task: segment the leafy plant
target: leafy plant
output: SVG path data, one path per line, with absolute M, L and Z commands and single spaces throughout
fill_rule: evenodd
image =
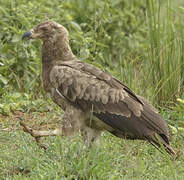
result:
M 97 1 L 69 0 L 60 1 L 56 0 L 50 1 L 31 1 L 21 0 L 17 1 L 7 0 L 6 1 L 0 0 L 1 5 L 0 10 L 0 97 L 6 106 L 6 102 L 2 99 L 17 93 L 26 94 L 30 94 L 31 100 L 39 99 L 44 93 L 41 84 L 41 80 L 40 73 L 41 65 L 40 61 L 41 57 L 41 43 L 36 41 L 22 43 L 21 38 L 22 34 L 28 29 L 45 20 L 50 19 L 62 24 L 70 31 L 70 41 L 72 49 L 79 59 L 101 66 L 110 72 L 125 83 L 137 93 L 146 97 L 157 104 L 161 105 L 170 102 L 175 101 L 176 97 L 181 97 L 183 92 L 184 84 L 184 63 L 182 50 L 184 46 L 183 31 L 183 8 L 179 7 L 182 2 L 168 0 L 164 2 L 160 0 L 156 2 L 152 0 L 151 1 L 137 0 L 133 1 L 119 0 L 112 1 L 108 0 Z

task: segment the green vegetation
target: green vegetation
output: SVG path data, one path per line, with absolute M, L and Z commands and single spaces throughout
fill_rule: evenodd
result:
M 146 97 L 155 103 L 161 105 L 175 101 L 176 98 L 183 96 L 184 78 L 184 58 L 183 53 L 184 41 L 183 34 L 184 20 L 183 16 L 184 10 L 182 7 L 183 2 L 168 0 L 164 2 L 160 0 L 156 1 L 152 0 L 148 1 L 142 0 L 127 1 L 123 0 L 115 0 L 112 2 L 109 0 L 98 1 L 94 0 L 90 1 L 74 0 L 56 1 L 58 0 L 48 1 L 25 1 L 27 0 L 15 1 L 9 0 L 5 1 L 1 0 L 0 15 L 0 28 L 1 26 L 0 37 L 1 41 L 0 46 L 0 95 L 2 98 L 0 107 L 2 112 L 7 113 L 8 109 L 2 109 L 3 104 L 7 102 L 7 99 L 17 98 L 17 95 L 27 101 L 38 99 L 44 93 L 40 86 L 40 71 L 41 67 L 40 62 L 40 42 L 36 41 L 22 43 L 21 39 L 22 33 L 46 19 L 51 19 L 66 26 L 70 33 L 71 45 L 74 52 L 81 60 L 99 64 L 109 71 L 124 82 L 137 93 Z M 11 106 L 9 109 L 18 109 Z
M 184 132 L 178 128 L 172 129 L 175 134 L 173 137 L 173 146 L 180 150 L 181 155 L 175 160 L 170 159 L 166 153 L 162 154 L 148 143 L 139 141 L 131 141 L 119 139 L 107 133 L 103 133 L 101 139 L 100 138 L 92 149 L 86 148 L 80 136 L 70 137 L 51 137 L 45 138 L 41 141 L 49 148 L 45 151 L 38 146 L 35 141 L 30 135 L 19 130 L 19 124 L 14 115 L 7 118 L 1 118 L 2 125 L 0 133 L 0 179 L 30 180 L 51 179 L 79 180 L 90 179 L 104 180 L 109 179 L 119 180 L 123 179 L 128 180 L 132 179 L 141 180 L 153 179 L 166 180 L 182 180 L 184 175 L 184 169 L 183 164 L 184 160 L 184 156 L 182 155 L 184 147 L 183 142 Z M 34 129 L 38 129 L 40 126 L 44 129 L 54 128 L 53 124 L 59 123 L 60 119 L 60 111 L 54 107 L 56 109 L 50 109 L 50 112 L 44 113 L 40 113 L 36 112 L 32 113 L 24 113 L 17 112 L 16 116 L 21 116 L 25 119 L 26 123 L 33 127 Z M 183 118 L 183 115 L 173 114 L 177 118 Z M 168 112 L 163 113 L 165 118 L 168 118 Z M 181 108 L 184 108 L 184 104 L 181 104 Z
M 54 20 L 63 25 L 69 30 L 72 49 L 79 59 L 96 65 L 110 72 L 139 94 L 145 97 L 160 108 L 161 113 L 171 126 L 171 130 L 174 135 L 172 144 L 183 153 L 184 123 L 184 53 L 184 4 L 183 0 L 134 0 L 130 1 L 122 0 L 54 0 L 50 1 L 38 0 L 0 0 L 0 115 L 0 169 L 0 179 L 126 179 L 184 179 L 184 160 L 182 156 L 173 161 L 163 155 L 146 143 L 137 141 L 131 142 L 112 137 L 109 133 L 104 133 L 101 142 L 90 152 L 83 145 L 79 136 L 71 138 L 51 137 L 45 140 L 49 147 L 46 153 L 38 147 L 30 136 L 20 131 L 19 124 L 15 117 L 20 113 L 29 124 L 42 125 L 59 122 L 60 118 L 60 110 L 55 106 L 44 92 L 41 86 L 40 72 L 41 68 L 41 43 L 37 41 L 22 42 L 21 37 L 26 30 L 47 19 Z

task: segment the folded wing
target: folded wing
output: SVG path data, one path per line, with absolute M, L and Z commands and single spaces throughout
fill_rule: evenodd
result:
M 93 66 L 93 65 L 84 63 L 80 61 L 69 61 L 71 62 L 63 63 L 59 64 L 53 67 L 50 74 L 50 80 L 53 87 L 55 88 L 67 99 L 76 107 L 83 110 L 84 112 L 88 112 L 92 111 L 96 117 L 112 127 L 114 129 L 111 133 L 119 137 L 122 137 L 130 139 L 146 139 L 157 146 L 160 146 L 160 141 L 163 144 L 167 151 L 171 151 L 169 146 L 169 137 L 168 128 L 166 123 L 151 105 L 141 97 L 136 95 L 127 87 L 118 80 L 111 75 Z

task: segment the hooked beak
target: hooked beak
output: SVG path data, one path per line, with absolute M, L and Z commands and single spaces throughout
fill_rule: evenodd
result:
M 22 37 L 22 40 L 27 39 L 31 39 L 32 38 L 32 34 L 31 30 L 29 30 L 25 32 Z

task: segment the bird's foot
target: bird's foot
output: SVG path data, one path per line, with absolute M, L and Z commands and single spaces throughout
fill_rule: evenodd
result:
M 40 143 L 40 137 L 41 139 L 40 131 L 34 130 L 28 126 L 23 122 L 20 122 L 20 124 L 23 128 L 23 131 L 28 133 L 33 137 L 34 137 L 37 143 L 42 149 L 46 150 L 47 148 L 47 146 L 43 144 Z
M 40 136 L 38 132 L 40 131 L 34 130 L 28 126 L 23 122 L 20 122 L 20 124 L 23 128 L 23 131 L 28 133 L 36 139 L 39 140 Z

